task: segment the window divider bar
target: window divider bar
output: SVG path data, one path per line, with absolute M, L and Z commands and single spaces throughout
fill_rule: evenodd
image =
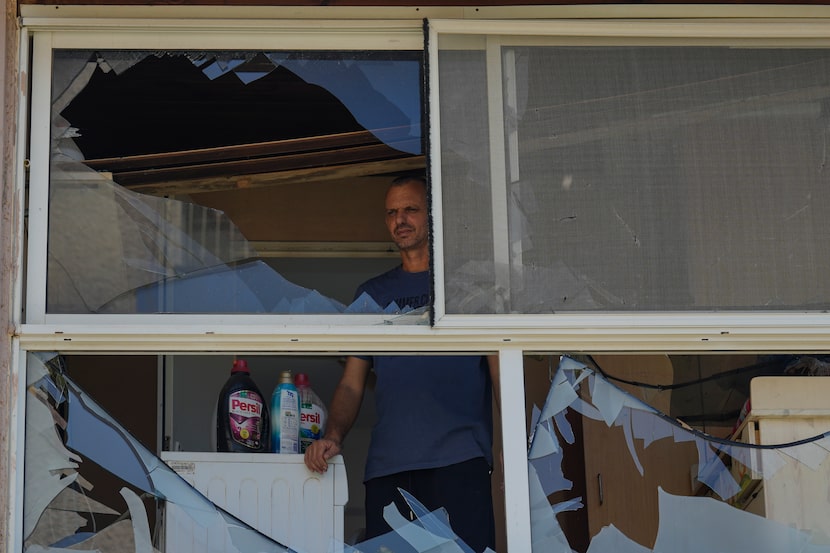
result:
M 527 453 L 527 439 L 525 410 L 515 408 L 525 404 L 523 355 L 522 350 L 517 348 L 499 350 L 499 364 L 500 368 L 499 389 L 502 408 L 500 409 L 502 428 L 503 466 L 510 469 L 504 471 L 505 512 L 506 535 L 508 551 L 532 551 L 531 539 L 530 506 Z
M 502 306 L 497 305 L 497 309 L 502 308 L 509 309 L 510 299 L 510 242 L 507 197 L 507 163 L 505 151 L 504 115 L 503 98 L 503 79 L 501 55 L 501 41 L 496 37 L 487 37 L 486 50 L 488 119 L 491 125 L 499 127 L 489 129 L 489 148 L 491 191 L 491 204 L 493 227 L 494 271 L 496 290 L 502 294 Z
M 46 295 L 48 232 L 49 193 L 51 109 L 38 109 L 31 109 L 31 146 L 29 168 L 29 189 L 27 235 L 28 253 L 25 313 L 27 323 L 43 323 L 46 310 Z M 52 33 L 38 33 L 34 36 L 32 82 L 30 100 L 30 106 L 51 106 L 52 44 Z

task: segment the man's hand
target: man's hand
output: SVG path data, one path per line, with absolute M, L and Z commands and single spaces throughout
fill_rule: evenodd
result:
M 322 438 L 311 443 L 307 448 L 304 455 L 304 461 L 307 467 L 312 471 L 322 474 L 326 472 L 328 467 L 327 460 L 341 452 L 341 444 L 329 438 Z
M 342 442 L 355 421 L 362 402 L 366 382 L 370 367 L 370 360 L 355 357 L 347 357 L 343 373 L 334 393 L 328 413 L 328 418 L 324 437 L 311 443 L 306 450 L 304 457 L 304 461 L 309 470 L 322 474 L 326 472 L 328 467 L 327 460 L 341 452 Z

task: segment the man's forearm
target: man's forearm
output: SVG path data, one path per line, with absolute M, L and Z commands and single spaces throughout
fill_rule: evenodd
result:
M 351 390 L 338 388 L 335 393 L 330 406 L 324 438 L 329 439 L 340 445 L 352 427 L 357 417 L 362 400 L 362 394 L 358 394 Z

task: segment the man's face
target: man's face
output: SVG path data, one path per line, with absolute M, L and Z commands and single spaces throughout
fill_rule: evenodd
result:
M 385 220 L 392 239 L 401 251 L 426 248 L 428 244 L 428 218 L 426 192 L 423 185 L 416 181 L 410 181 L 401 185 L 393 186 L 388 190 L 386 197 L 386 215 Z

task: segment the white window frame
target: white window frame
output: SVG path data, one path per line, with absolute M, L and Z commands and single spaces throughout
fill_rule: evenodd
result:
M 445 314 L 441 199 L 439 114 L 436 103 L 440 93 L 436 70 L 430 72 L 431 145 L 436 295 L 434 309 L 435 329 L 412 325 L 383 324 L 388 318 L 374 315 L 175 315 L 62 315 L 45 313 L 49 108 L 49 89 L 52 47 L 80 48 L 197 49 L 206 47 L 228 49 L 420 49 L 423 38 L 420 20 L 279 20 L 109 19 L 102 21 L 83 19 L 50 19 L 41 17 L 24 19 L 25 28 L 34 36 L 33 97 L 30 178 L 26 314 L 26 334 L 54 334 L 108 335 L 116 327 L 145 342 L 200 341 L 221 329 L 223 334 L 261 334 L 268 337 L 275 329 L 292 335 L 291 341 L 314 345 L 340 333 L 349 341 L 357 335 L 367 336 L 375 348 L 400 347 L 400 335 L 412 336 L 421 350 L 421 340 L 445 336 L 447 349 L 467 351 L 508 342 L 528 350 L 639 351 L 670 348 L 688 351 L 724 350 L 799 351 L 822 349 L 830 336 L 830 313 L 763 312 L 597 313 L 543 315 L 451 315 Z M 429 43 L 435 46 L 441 34 L 487 36 L 490 65 L 498 66 L 498 48 L 503 44 L 732 44 L 766 46 L 830 46 L 830 18 L 749 20 L 728 19 L 690 20 L 546 20 L 516 21 L 430 20 Z M 495 204 L 493 218 L 505 225 L 504 206 Z M 502 77 L 494 71 L 490 87 L 500 90 Z M 429 67 L 437 67 L 437 48 L 431 47 Z M 492 174 L 503 174 L 503 161 L 494 156 L 493 163 L 502 169 Z M 503 244 L 493 244 L 502 256 L 509 249 Z M 492 106 L 495 121 L 501 106 Z M 500 140 L 501 132 L 492 132 L 495 141 Z M 276 344 L 266 338 L 270 349 Z
M 12 371 L 18 384 L 17 401 L 12 414 L 12 437 L 19 450 L 10 495 L 12 539 L 7 542 L 7 553 L 22 550 L 24 476 L 22 468 L 25 421 L 25 382 L 27 353 L 42 351 L 95 354 L 258 353 L 311 355 L 397 352 L 496 353 L 492 337 L 453 331 L 439 332 L 425 325 L 397 324 L 385 317 L 354 315 L 332 317 L 264 315 L 59 315 L 46 313 L 46 251 L 48 224 L 51 54 L 52 48 L 179 49 L 356 49 L 419 50 L 423 48 L 422 19 L 385 21 L 183 20 L 80 20 L 25 18 L 21 41 L 21 64 L 32 55 L 32 98 L 21 92 L 19 118 L 23 122 L 30 101 L 32 109 L 29 187 L 29 210 L 26 297 L 18 289 L 16 306 L 26 305 L 26 323 L 18 322 L 18 334 L 13 340 L 15 362 Z M 507 476 L 510 502 L 506 507 L 510 548 L 517 551 L 530 549 L 529 512 L 525 450 L 526 440 L 524 409 L 502 409 L 502 427 L 513 451 L 506 453 L 504 462 L 517 465 Z M 500 396 L 505 405 L 524 405 L 522 349 L 514 347 L 501 354 L 502 372 L 517 375 L 500 388 Z M 22 198 L 25 187 L 24 171 L 19 171 L 17 185 Z M 24 164 L 22 147 L 18 154 Z
M 434 228 L 435 327 L 443 329 L 509 330 L 526 336 L 528 332 L 547 332 L 549 339 L 556 343 L 578 341 L 578 347 L 585 350 L 604 349 L 612 342 L 626 350 L 638 343 L 649 349 L 662 342 L 664 349 L 703 350 L 803 351 L 826 348 L 830 334 L 830 313 L 806 312 L 726 312 L 591 313 L 480 315 L 447 314 L 445 309 L 442 222 L 440 118 L 439 101 L 441 95 L 438 74 L 438 46 L 443 37 L 480 48 L 486 52 L 491 153 L 490 168 L 493 201 L 494 255 L 498 266 L 508 267 L 511 245 L 507 243 L 508 223 L 504 178 L 506 167 L 502 106 L 503 80 L 501 56 L 501 46 L 552 45 L 687 45 L 765 47 L 830 47 L 830 18 L 778 19 L 756 20 L 742 19 L 566 20 L 496 21 L 429 20 L 429 54 L 430 149 Z M 509 289 L 509 275 L 497 273 L 495 277 L 503 289 Z
M 107 20 L 105 24 L 92 21 L 38 20 L 30 21 L 27 30 L 33 38 L 32 68 L 30 179 L 26 311 L 26 324 L 120 324 L 143 325 L 236 324 L 243 325 L 266 324 L 303 325 L 376 325 L 388 320 L 390 316 L 372 315 L 255 315 L 202 314 L 197 315 L 139 314 L 112 315 L 84 314 L 51 314 L 46 311 L 46 255 L 49 209 L 48 201 L 51 117 L 52 50 L 59 48 L 160 50 L 355 50 L 400 50 L 423 51 L 422 22 L 418 20 L 396 21 L 318 21 L 242 20 L 241 21 L 195 20 Z
M 45 273 L 45 262 L 48 171 L 49 93 L 42 90 L 43 78 L 51 79 L 51 67 L 43 69 L 42 45 L 85 48 L 204 48 L 208 37 L 211 48 L 246 49 L 372 48 L 405 49 L 422 44 L 420 15 L 388 20 L 312 19 L 219 19 L 53 18 L 47 15 L 52 6 L 32 6 L 38 16 L 22 18 L 21 68 L 27 66 L 29 32 L 39 46 L 33 74 L 33 123 L 33 140 L 28 242 L 27 323 L 18 325 L 18 334 L 13 340 L 12 377 L 18 389 L 12 417 L 11 442 L 19 447 L 10 495 L 12 539 L 7 540 L 7 553 L 22 550 L 23 443 L 25 411 L 25 364 L 28 351 L 56 351 L 64 353 L 168 353 L 205 352 L 301 354 L 426 351 L 499 353 L 501 364 L 502 420 L 505 468 L 505 503 L 508 549 L 515 552 L 531 550 L 529 503 L 527 479 L 524 403 L 522 355 L 534 352 L 690 352 L 737 351 L 780 352 L 828 351 L 830 340 L 830 315 L 814 313 L 737 313 L 587 314 L 547 316 L 461 316 L 444 314 L 442 247 L 440 160 L 437 71 L 430 72 L 431 138 L 436 296 L 435 326 L 375 324 L 379 321 L 354 315 L 354 324 L 299 317 L 227 315 L 170 315 L 154 316 L 46 315 L 45 305 Z M 434 46 L 440 33 L 523 37 L 528 41 L 543 33 L 569 44 L 582 40 L 595 44 L 647 39 L 662 43 L 742 40 L 768 46 L 771 42 L 830 46 L 830 19 L 747 21 L 733 19 L 740 8 L 727 6 L 727 20 L 601 21 L 613 8 L 559 7 L 575 18 L 587 12 L 589 19 L 520 21 L 501 19 L 492 21 L 430 20 L 429 41 Z M 481 12 L 505 19 L 526 12 L 513 8 L 482 8 Z M 25 108 L 30 100 L 21 92 L 19 121 L 25 121 Z M 814 7 L 793 13 L 830 15 L 829 11 Z M 659 12 L 656 6 L 632 7 L 642 14 Z M 437 49 L 430 48 L 430 68 L 437 68 Z M 23 198 L 24 171 L 19 170 L 17 187 Z M 19 148 L 18 167 L 23 167 L 24 148 Z M 694 17 L 702 8 L 694 7 L 686 16 Z M 471 8 L 458 17 L 475 17 Z M 747 15 L 756 16 L 758 8 L 750 6 Z

